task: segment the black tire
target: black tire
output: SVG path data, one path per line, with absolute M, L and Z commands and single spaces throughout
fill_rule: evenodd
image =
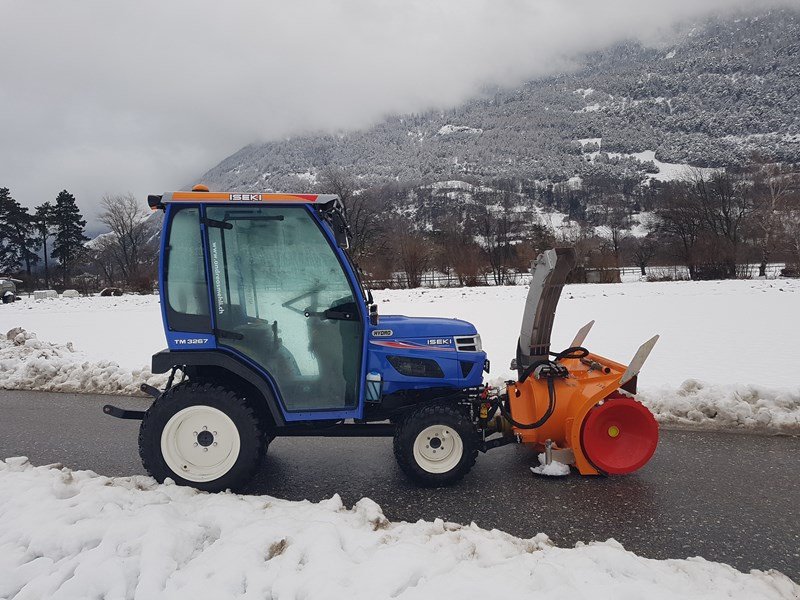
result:
M 408 477 L 418 485 L 424 487 L 441 487 L 451 485 L 463 478 L 475 464 L 478 452 L 478 433 L 463 410 L 459 406 L 449 403 L 437 402 L 420 406 L 412 411 L 399 423 L 394 438 L 394 454 L 399 466 Z M 441 472 L 432 472 L 421 463 L 415 454 L 414 448 L 418 437 L 429 427 L 441 427 L 450 435 L 455 434 L 460 438 L 462 449 L 460 458 L 453 457 L 451 466 Z
M 2 296 L 2 304 L 6 304 L 10 303 L 14 301 L 14 296 L 12 295 L 6 295 Z
M 167 477 L 180 484 L 211 492 L 226 490 L 241 490 L 252 478 L 261 466 L 266 450 L 267 442 L 263 427 L 256 413 L 245 400 L 232 391 L 211 383 L 185 383 L 175 386 L 158 398 L 146 412 L 140 427 L 139 438 L 139 451 L 143 466 L 152 477 L 162 483 Z M 186 479 L 169 467 L 162 451 L 161 442 L 165 427 L 175 415 L 186 408 L 203 406 L 213 408 L 223 413 L 233 422 L 239 437 L 239 451 L 232 466 L 217 478 L 201 481 Z

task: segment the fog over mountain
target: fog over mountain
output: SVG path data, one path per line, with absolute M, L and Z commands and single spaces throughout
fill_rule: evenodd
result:
M 328 164 L 348 170 L 365 186 L 390 181 L 428 183 L 464 178 L 489 183 L 494 179 L 514 179 L 525 185 L 540 182 L 556 183 L 600 171 L 621 179 L 636 171 L 661 180 L 679 177 L 682 165 L 712 168 L 746 163 L 756 153 L 766 160 L 800 162 L 800 106 L 797 89 L 800 78 L 800 10 L 777 9 L 688 22 L 654 44 L 631 39 L 575 58 L 575 68 L 514 87 L 489 89 L 454 108 L 396 115 L 364 130 L 303 136 L 245 147 L 200 178 L 218 189 L 312 190 L 316 174 Z
M 28 207 L 54 197 L 61 188 L 74 192 L 82 209 L 91 216 L 102 193 L 133 192 L 139 195 L 180 186 L 225 156 L 250 143 L 316 131 L 349 131 L 374 126 L 388 115 L 451 109 L 493 87 L 513 88 L 526 81 L 581 67 L 579 56 L 629 39 L 656 46 L 667 45 L 676 23 L 701 20 L 718 13 L 774 6 L 797 6 L 798 2 L 755 2 L 712 0 L 680 0 L 655 4 L 626 0 L 594 1 L 448 0 L 443 2 L 370 0 L 319 3 L 308 0 L 285 2 L 182 0 L 166 3 L 148 0 L 131 3 L 44 0 L 34 3 L 0 1 L 0 120 L 0 182 Z

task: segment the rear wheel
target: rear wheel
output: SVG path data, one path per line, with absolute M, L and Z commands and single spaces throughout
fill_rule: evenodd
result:
M 208 491 L 219 491 L 227 489 L 240 489 L 250 481 L 262 462 L 267 443 L 262 427 L 254 411 L 245 400 L 232 391 L 216 385 L 191 383 L 176 386 L 157 399 L 147 412 L 140 427 L 139 450 L 143 464 L 148 473 L 160 482 L 169 477 L 181 484 Z
M 399 465 L 406 475 L 419 485 L 427 487 L 437 487 L 450 485 L 460 480 L 474 465 L 477 455 L 477 432 L 465 414 L 454 404 L 436 403 L 422 406 L 412 411 L 398 426 L 394 439 L 394 453 Z

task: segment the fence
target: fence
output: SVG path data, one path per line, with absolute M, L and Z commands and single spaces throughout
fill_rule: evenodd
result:
M 645 270 L 648 280 L 674 280 L 679 281 L 691 279 L 687 267 L 680 265 L 671 266 L 648 266 Z M 429 272 L 422 276 L 421 287 L 426 288 L 449 287 L 462 287 L 458 277 L 438 272 Z M 395 289 L 407 287 L 405 275 L 399 272 L 395 272 L 391 279 L 373 279 L 366 277 L 365 282 L 371 289 Z M 642 280 L 640 267 L 627 266 L 618 268 L 621 283 L 638 281 Z M 753 278 L 757 276 L 760 264 L 754 263 L 738 265 L 738 271 L 742 279 Z M 508 285 L 527 285 L 530 280 L 530 273 L 512 272 L 510 276 Z M 781 270 L 785 267 L 785 263 L 769 263 L 767 267 L 767 279 L 779 278 Z M 477 286 L 494 286 L 490 272 L 477 276 Z M 612 268 L 604 271 L 611 271 L 616 270 Z

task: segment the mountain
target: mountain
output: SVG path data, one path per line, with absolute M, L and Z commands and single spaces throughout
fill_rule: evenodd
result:
M 741 14 L 677 27 L 668 41 L 652 47 L 629 41 L 580 57 L 578 69 L 529 82 L 517 88 L 492 90 L 448 111 L 393 116 L 369 129 L 331 134 L 306 135 L 244 147 L 199 178 L 216 189 L 303 191 L 314 188 L 319 171 L 329 164 L 351 172 L 363 187 L 390 182 L 410 182 L 420 187 L 445 181 L 468 181 L 473 185 L 512 181 L 516 189 L 577 181 L 598 174 L 614 178 L 669 179 L 680 176 L 684 165 L 711 168 L 743 164 L 755 153 L 770 161 L 800 162 L 800 10 L 781 9 L 755 14 Z

